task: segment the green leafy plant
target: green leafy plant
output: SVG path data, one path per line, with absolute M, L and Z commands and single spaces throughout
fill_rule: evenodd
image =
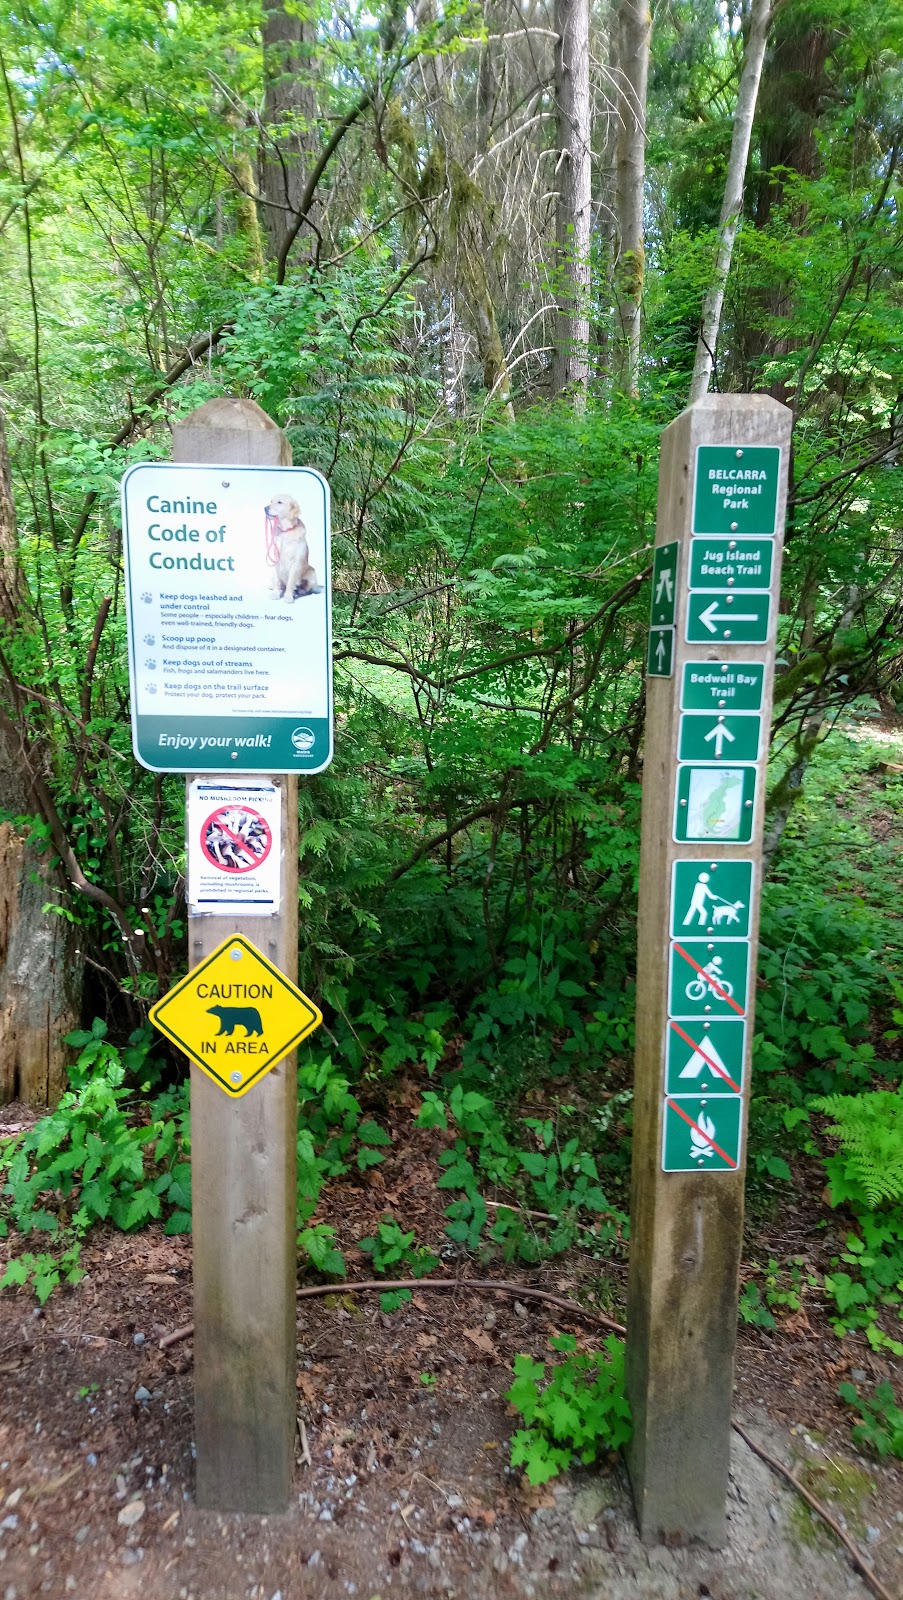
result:
M 134 1091 L 125 1082 L 127 1075 L 138 1076 L 146 1066 L 151 1040 L 148 1030 L 139 1030 L 122 1052 L 106 1039 L 106 1024 L 96 1019 L 90 1031 L 78 1030 L 66 1038 L 80 1052 L 69 1074 L 73 1088 L 63 1095 L 56 1109 L 26 1132 L 7 1142 L 0 1161 L 5 1177 L 0 1231 L 12 1224 L 21 1233 L 40 1231 L 56 1234 L 71 1227 L 80 1238 L 95 1222 L 108 1219 L 126 1232 L 167 1211 L 164 1232 L 184 1232 L 190 1225 L 190 1177 L 186 1089 L 178 1097 L 168 1096 L 162 1114 L 155 1116 L 152 1104 L 150 1121 L 128 1115 Z
M 415 1234 L 413 1230 L 405 1232 L 394 1218 L 388 1217 L 379 1222 L 376 1234 L 359 1240 L 359 1249 L 370 1255 L 374 1271 L 380 1275 L 392 1272 L 406 1272 L 417 1278 L 426 1276 L 439 1265 L 439 1258 L 428 1249 L 414 1244 Z M 380 1304 L 383 1311 L 393 1311 L 411 1298 L 411 1290 L 403 1289 L 380 1294 Z
M 870 1448 L 882 1458 L 891 1455 L 903 1460 L 903 1410 L 897 1404 L 893 1389 L 889 1381 L 885 1380 L 878 1384 L 871 1400 L 861 1397 L 853 1383 L 840 1384 L 838 1393 L 852 1408 L 858 1411 L 862 1420 L 852 1428 L 852 1438 L 857 1445 Z
M 334 1227 L 323 1223 L 303 1228 L 298 1235 L 297 1244 L 302 1255 L 306 1257 L 312 1267 L 327 1277 L 344 1278 L 346 1274 L 346 1267 L 343 1255 L 336 1245 L 336 1232 Z
M 538 1485 L 566 1469 L 575 1458 L 587 1466 L 606 1451 L 619 1449 L 631 1436 L 632 1426 L 628 1402 L 624 1390 L 624 1343 L 612 1335 L 605 1340 L 603 1352 L 578 1352 L 576 1339 L 568 1334 L 550 1338 L 551 1347 L 566 1358 L 555 1364 L 547 1378 L 546 1365 L 520 1353 L 514 1359 L 514 1381 L 505 1398 L 521 1414 L 527 1426 L 514 1433 L 511 1442 L 511 1464 L 523 1466 L 530 1482 Z
M 62 1283 L 73 1286 L 79 1283 L 86 1275 L 79 1263 L 81 1251 L 81 1243 L 76 1239 L 57 1255 L 47 1252 L 34 1253 L 28 1252 L 15 1256 L 10 1260 L 0 1281 L 0 1288 L 31 1285 L 40 1304 L 44 1304 L 54 1290 Z

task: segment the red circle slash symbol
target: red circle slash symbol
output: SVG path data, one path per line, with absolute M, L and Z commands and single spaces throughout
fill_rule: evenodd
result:
M 206 858 L 215 868 L 228 873 L 243 873 L 255 870 L 266 860 L 272 847 L 272 831 L 265 817 L 250 806 L 230 804 L 219 808 L 204 820 L 201 829 L 201 845 Z

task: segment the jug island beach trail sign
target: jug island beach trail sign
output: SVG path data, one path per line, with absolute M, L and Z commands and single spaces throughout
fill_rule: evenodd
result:
M 318 473 L 308 468 L 147 464 L 134 465 L 123 477 L 122 500 L 134 754 L 140 763 L 156 772 L 269 772 L 318 773 L 332 757 L 332 717 L 328 484 Z
M 791 413 L 767 396 L 721 395 L 700 399 L 663 432 L 656 536 L 650 597 L 638 930 L 636 1057 L 626 1368 L 634 1428 L 628 1459 L 641 1536 L 647 1541 L 724 1543 L 743 1199 L 746 1119 L 752 1049 L 766 758 L 771 711 Z

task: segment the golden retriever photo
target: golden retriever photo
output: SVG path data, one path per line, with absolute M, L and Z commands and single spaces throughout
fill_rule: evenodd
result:
M 269 550 L 268 559 L 275 565 L 272 587 L 275 594 L 291 602 L 297 598 L 314 592 L 317 587 L 317 575 L 310 562 L 305 526 L 301 519 L 297 501 L 284 493 L 272 497 L 266 508 Z

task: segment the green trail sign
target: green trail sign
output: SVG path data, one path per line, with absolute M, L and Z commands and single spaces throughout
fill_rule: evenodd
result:
M 707 1093 L 742 1093 L 743 1085 L 746 1023 L 743 1019 L 694 1021 L 669 1018 L 666 1040 L 666 1063 L 665 1090 L 666 1094 Z
M 781 464 L 781 447 L 699 446 L 696 452 L 696 466 L 692 521 L 692 534 L 731 534 L 772 536 L 776 533 L 777 498 Z
M 647 676 L 669 678 L 673 675 L 675 631 L 673 627 L 650 628 L 646 666 Z
M 672 938 L 688 937 L 693 933 L 716 932 L 723 937 L 747 938 L 750 932 L 750 914 L 753 901 L 753 863 L 749 860 L 711 860 L 675 861 L 672 870 L 672 883 L 670 933 Z
M 773 541 L 763 537 L 756 540 L 733 538 L 706 538 L 693 539 L 690 551 L 689 588 L 696 590 L 721 591 L 725 586 L 740 590 L 770 588 L 774 547 Z
M 768 640 L 770 625 L 770 596 L 768 592 L 748 591 L 735 594 L 729 590 L 716 593 L 709 591 L 690 591 L 688 598 L 686 638 L 688 643 L 764 643 Z
M 730 767 L 688 765 L 678 766 L 674 823 L 674 839 L 680 842 L 747 842 L 751 839 L 757 772 L 756 766 Z
M 740 1164 L 742 1121 L 742 1098 L 738 1095 L 683 1096 L 679 1097 L 668 1095 L 664 1104 L 662 1167 L 665 1172 L 686 1172 L 704 1169 L 711 1172 L 736 1171 Z
M 755 762 L 760 754 L 762 718 L 757 713 L 728 713 L 686 712 L 680 716 L 678 747 L 678 759 L 683 761 L 716 762 L 722 761 Z
M 669 976 L 669 1017 L 674 1018 L 744 1018 L 746 1009 L 750 953 L 749 941 L 743 940 L 684 939 L 671 942 Z
M 671 626 L 675 622 L 679 542 L 674 541 L 657 547 L 654 552 L 650 622 L 651 627 Z
M 706 661 L 688 661 L 683 664 L 680 703 L 682 710 L 719 710 L 746 711 L 761 710 L 763 701 L 764 662 L 723 663 Z

